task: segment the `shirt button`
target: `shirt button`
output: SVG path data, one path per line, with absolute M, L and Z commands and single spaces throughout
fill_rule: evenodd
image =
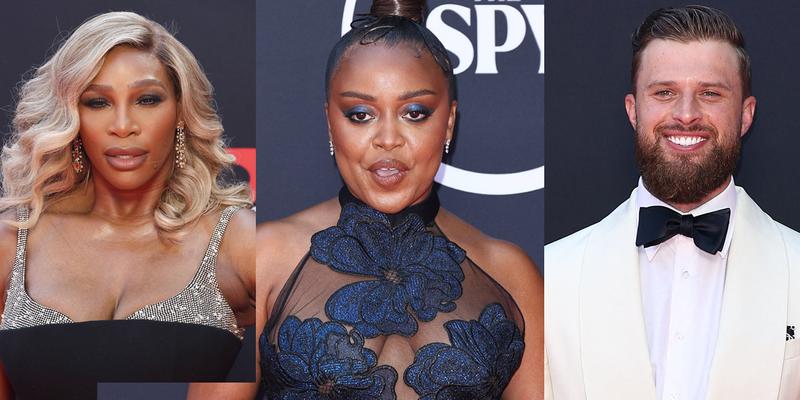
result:
M 683 279 L 689 279 L 690 277 L 690 273 L 687 271 L 683 271 L 681 275 Z
M 675 336 L 676 339 L 682 341 L 684 339 L 684 335 L 681 333 L 676 333 Z

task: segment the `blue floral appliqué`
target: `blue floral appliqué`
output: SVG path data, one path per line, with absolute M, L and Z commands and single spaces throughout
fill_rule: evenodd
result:
M 364 338 L 355 330 L 348 333 L 345 327 L 335 322 L 322 322 L 316 318 L 307 319 L 301 322 L 297 317 L 289 316 L 282 324 L 279 331 L 278 345 L 281 351 L 276 351 L 275 346 L 267 342 L 266 334 L 260 337 L 261 361 L 267 398 L 283 400 L 316 399 L 333 399 L 396 400 L 395 387 L 397 372 L 390 366 L 376 366 L 377 358 L 373 351 L 364 347 Z
M 507 319 L 503 308 L 496 302 L 484 308 L 478 321 L 451 320 L 445 324 L 451 344 L 436 343 L 428 344 L 418 350 L 413 364 L 405 371 L 403 380 L 421 396 L 420 400 L 491 399 L 499 399 L 520 364 L 524 348 L 524 343 L 519 330 L 513 322 Z
M 461 296 L 464 275 L 460 265 L 465 258 L 465 252 L 454 243 L 428 232 L 421 218 L 415 214 L 409 214 L 394 228 L 385 215 L 366 206 L 348 203 L 343 208 L 338 225 L 317 233 L 312 237 L 311 254 L 314 259 L 340 272 L 377 278 L 353 283 L 340 288 L 327 300 L 325 310 L 330 319 L 343 322 L 353 326 L 367 338 L 398 333 L 405 336 L 411 336 L 417 332 L 417 322 L 408 309 L 408 305 L 420 321 L 432 321 L 439 312 L 451 312 L 457 307 L 454 301 Z

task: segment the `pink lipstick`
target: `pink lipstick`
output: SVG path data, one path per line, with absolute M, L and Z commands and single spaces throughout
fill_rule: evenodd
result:
M 120 147 L 113 147 L 106 150 L 104 154 L 107 161 L 114 169 L 122 171 L 130 171 L 138 168 L 143 165 L 149 153 L 143 149 L 135 147 L 122 148 Z
M 409 168 L 403 163 L 397 160 L 392 159 L 388 160 L 381 160 L 372 164 L 368 169 L 373 180 L 375 182 L 380 186 L 388 189 L 393 187 L 401 182 L 404 178 Z

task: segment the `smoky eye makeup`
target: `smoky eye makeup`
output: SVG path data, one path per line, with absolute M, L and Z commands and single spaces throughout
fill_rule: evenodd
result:
M 107 99 L 103 97 L 99 96 L 89 96 L 79 101 L 83 106 L 94 109 L 97 109 L 105 107 L 109 105 L 109 103 Z
M 343 112 L 344 117 L 355 123 L 365 123 L 375 118 L 368 107 L 358 105 L 360 106 L 355 106 L 348 109 Z
M 402 113 L 402 117 L 410 121 L 415 122 L 419 122 L 424 120 L 428 118 L 433 114 L 433 110 L 421 104 L 415 103 L 409 105 L 405 107 Z
M 88 108 L 99 109 L 110 105 L 110 101 L 106 97 L 98 95 L 88 95 L 80 100 L 80 104 Z M 154 94 L 146 94 L 138 96 L 135 100 L 136 104 L 144 106 L 155 106 L 163 102 L 166 98 L 162 95 L 153 93 Z
M 159 95 L 155 94 L 147 94 L 139 97 L 136 102 L 141 105 L 148 106 L 152 106 L 157 105 L 164 101 L 163 97 Z

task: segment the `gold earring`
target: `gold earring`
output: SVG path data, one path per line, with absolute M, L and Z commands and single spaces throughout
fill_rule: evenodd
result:
M 329 139 L 329 151 L 331 156 L 334 156 L 335 151 L 334 146 L 331 139 Z
M 176 130 L 175 147 L 175 160 L 177 167 L 182 169 L 185 168 L 187 159 L 186 152 L 184 122 L 180 121 L 177 126 Z
M 446 141 L 444 149 L 445 154 L 449 154 L 449 151 L 451 139 L 448 138 Z
M 80 175 L 85 169 L 83 158 L 82 139 L 81 141 L 80 135 L 73 140 L 72 145 L 72 149 L 71 153 L 72 157 L 72 167 L 76 174 Z

